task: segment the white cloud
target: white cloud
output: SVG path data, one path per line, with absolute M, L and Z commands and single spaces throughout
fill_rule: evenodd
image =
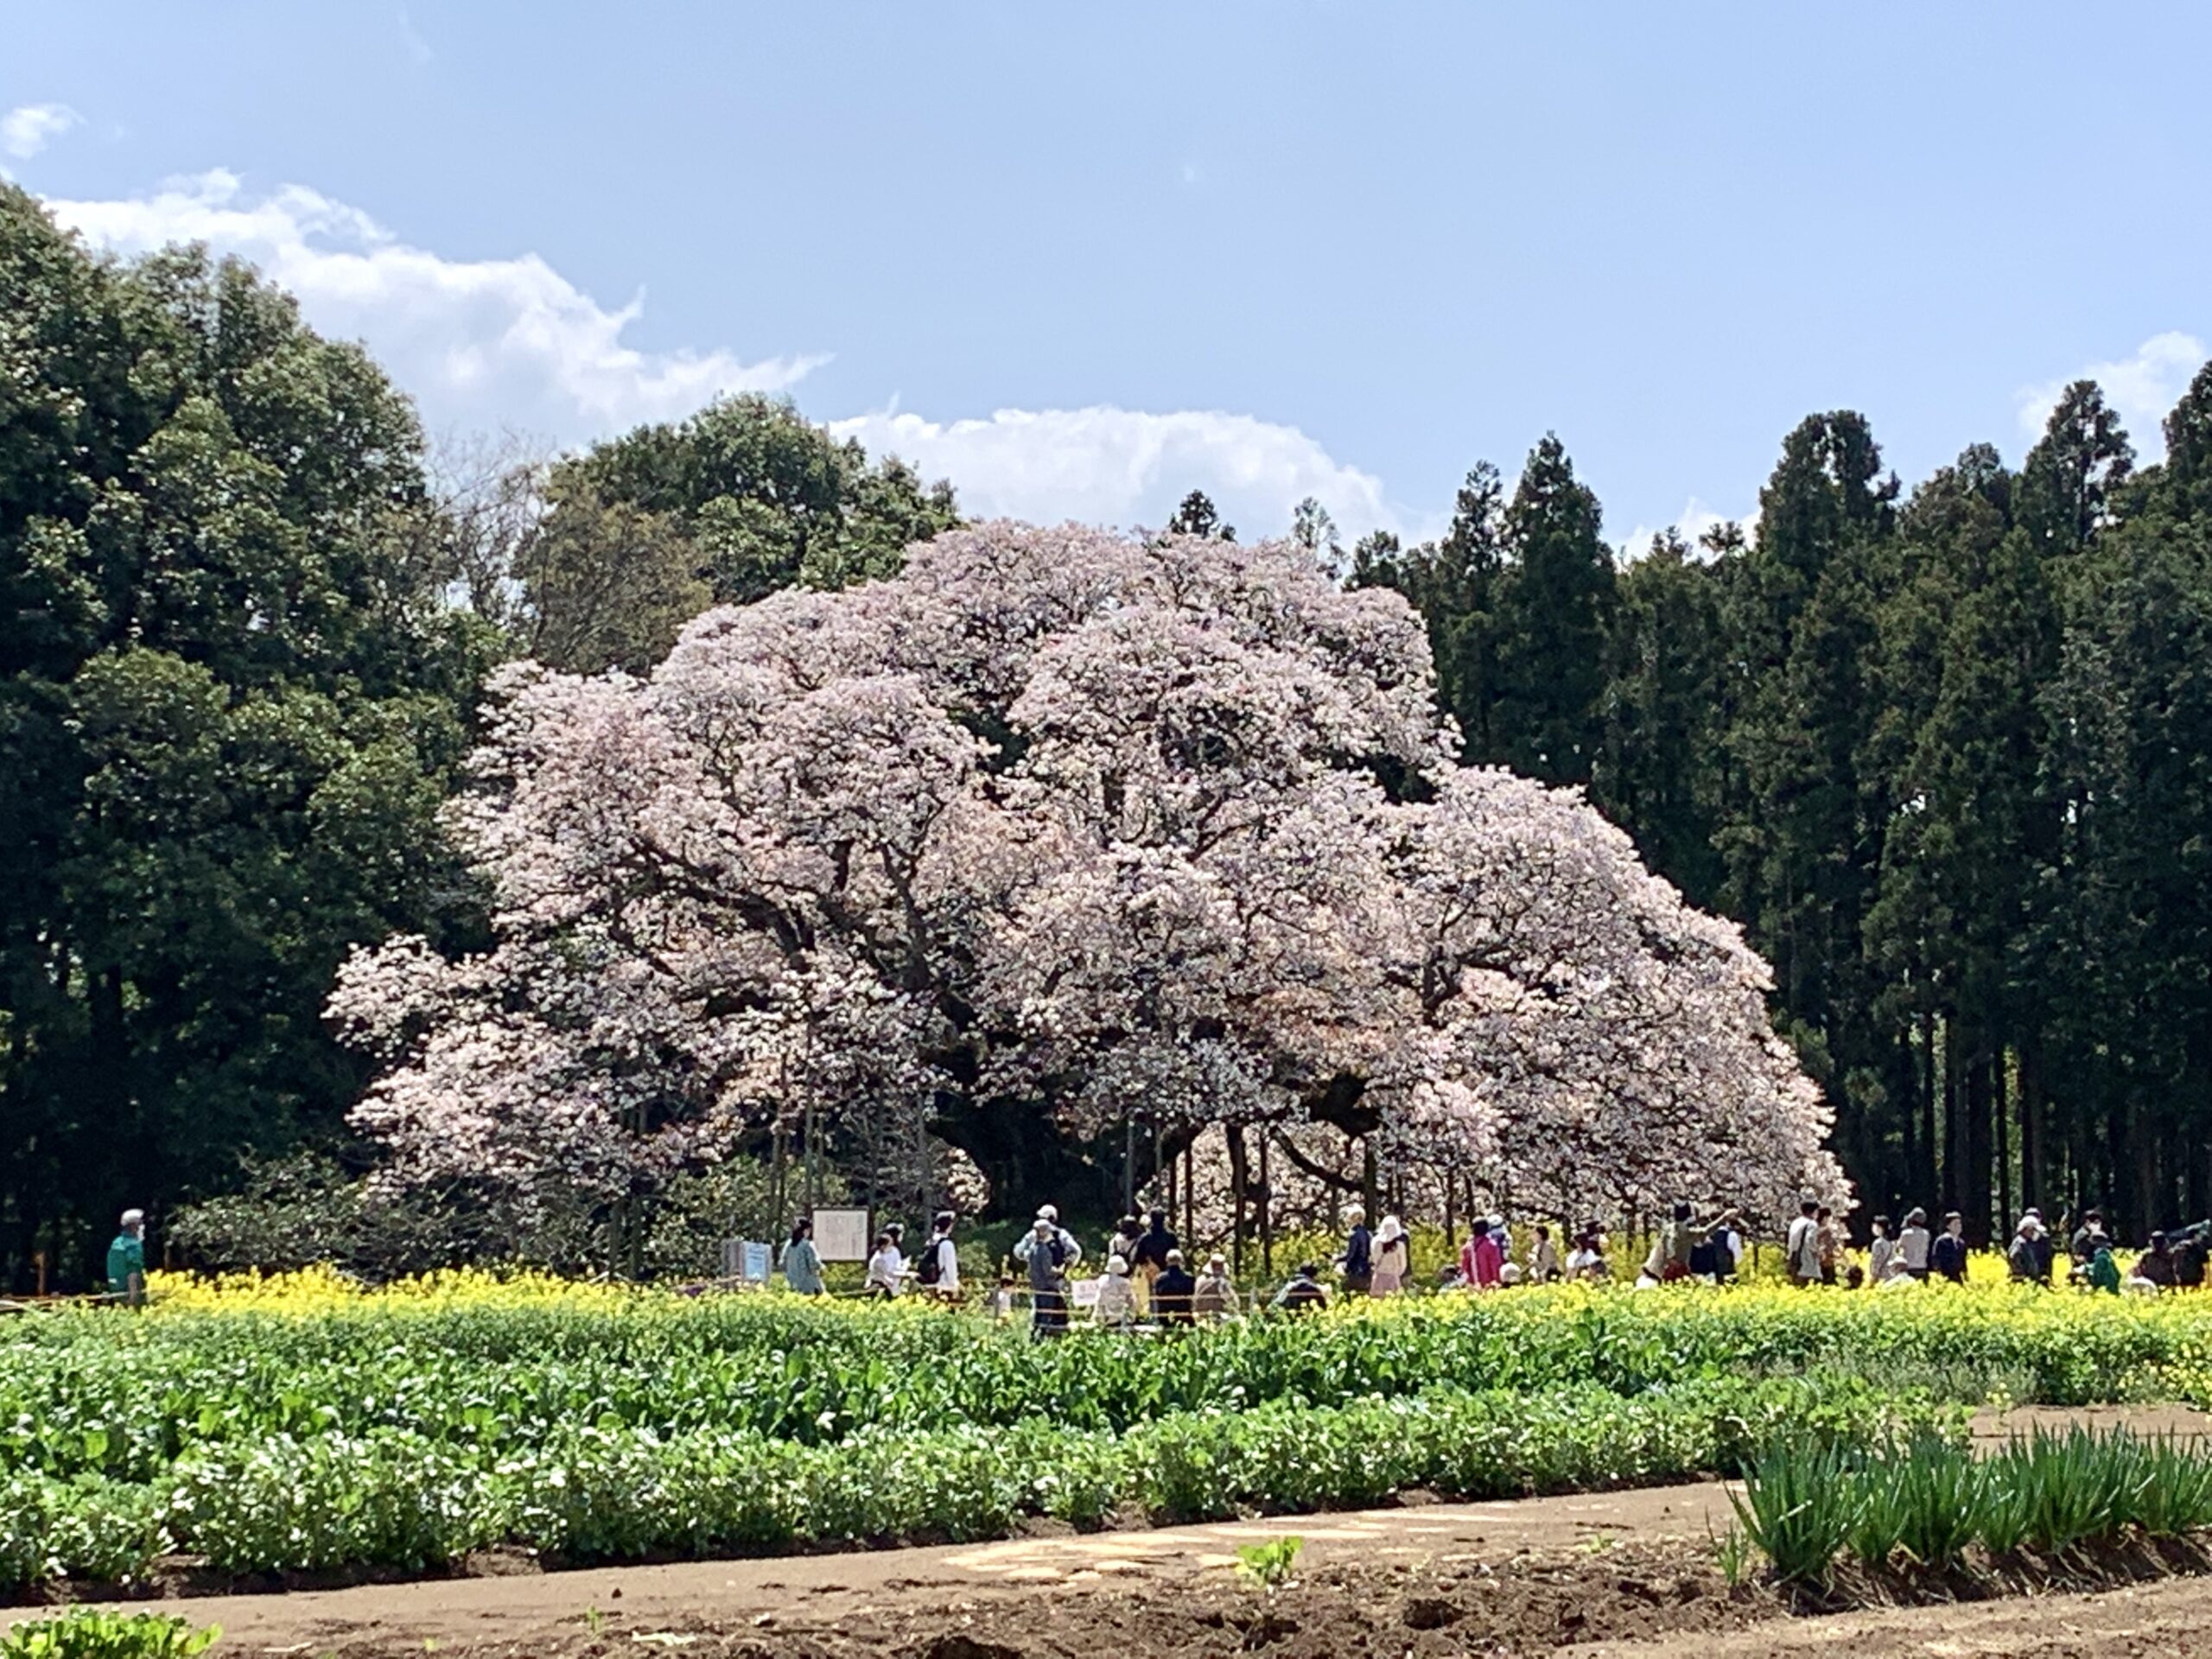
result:
M 940 423 L 892 410 L 831 423 L 840 435 L 857 438 L 873 453 L 899 454 L 929 477 L 950 476 L 968 513 L 1052 522 L 1068 519 L 1126 526 L 1164 524 L 1189 490 L 1203 489 L 1245 540 L 1287 533 L 1294 504 L 1311 494 L 1327 508 L 1346 544 L 1371 530 L 1402 528 L 1376 477 L 1335 460 L 1313 439 L 1295 428 L 1217 411 L 1148 412 L 1100 406 L 1073 410 L 1001 410 L 988 417 Z
M 68 105 L 51 103 L 17 106 L 0 118 L 0 150 L 16 159 L 28 160 L 38 155 L 54 140 L 81 123 L 81 118 Z
M 1700 537 L 1707 531 L 1731 521 L 1730 515 L 1719 512 L 1693 494 L 1671 526 L 1701 556 Z M 1616 546 L 1624 559 L 1631 560 L 1643 556 L 1649 550 L 1654 537 L 1662 528 L 1639 524 Z M 1756 508 L 1751 514 L 1733 521 L 1741 524 L 1748 538 L 1756 531 Z
M 397 25 L 402 41 L 410 56 L 418 64 L 426 65 L 435 60 L 435 52 L 423 35 L 413 24 L 406 10 L 402 8 L 397 14 Z
M 111 200 L 48 200 L 55 217 L 96 245 L 130 255 L 190 240 L 245 258 L 297 297 L 309 322 L 328 335 L 363 340 L 403 388 L 415 395 L 430 426 L 509 427 L 573 442 L 649 420 L 683 416 L 724 391 L 785 390 L 825 359 L 788 355 L 747 364 L 728 352 L 645 352 L 623 340 L 643 310 L 640 298 L 615 311 L 604 308 L 534 254 L 493 260 L 455 261 L 401 242 L 365 213 L 296 185 L 251 199 L 236 175 L 220 169 L 167 183 L 149 197 Z
M 2207 359 L 2207 348 L 2201 338 L 2179 331 L 2166 331 L 2146 340 L 2130 356 L 2118 360 L 2091 364 L 2064 378 L 2024 389 L 2017 396 L 2021 429 L 2031 441 L 2041 438 L 2051 412 L 2068 385 L 2082 378 L 2095 380 L 2120 417 L 2139 454 L 2152 459 L 2164 454 L 2163 422 L 2186 390 L 2193 374 Z

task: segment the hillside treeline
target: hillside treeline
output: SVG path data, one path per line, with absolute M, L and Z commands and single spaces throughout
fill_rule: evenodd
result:
M 460 949 L 480 938 L 484 901 L 435 828 L 478 729 L 478 688 L 499 660 L 524 655 L 575 670 L 645 668 L 693 612 L 798 583 L 833 587 L 895 569 L 901 548 L 957 520 L 951 490 L 832 438 L 779 403 L 741 398 L 563 457 L 428 450 L 413 410 L 359 348 L 322 340 L 252 271 L 184 250 L 126 264 L 92 257 L 21 190 L 0 184 L 0 1281 L 23 1284 L 43 1250 L 59 1282 L 81 1281 L 116 1210 L 234 1188 L 251 1160 L 312 1145 L 345 1154 L 340 1121 L 364 1082 L 321 1017 L 334 969 L 350 949 L 405 929 Z M 1695 550 L 1667 535 L 1625 562 L 1605 545 L 1599 502 L 1548 438 L 1512 487 L 1487 466 L 1470 473 L 1445 538 L 1410 549 L 1374 536 L 1351 551 L 1348 580 L 1397 587 L 1424 613 L 1467 757 L 1584 786 L 1694 902 L 1736 916 L 1776 967 L 1779 1016 L 1840 1113 L 1840 1154 L 1867 1198 L 1955 1203 L 1980 1222 L 2022 1202 L 2099 1198 L 2137 1227 L 2212 1207 L 2207 861 L 2212 841 L 2212 373 L 2168 420 L 2164 463 L 2144 468 L 2094 386 L 2072 388 L 2017 472 L 1980 446 L 1906 495 L 1857 414 L 1816 416 L 1787 437 L 1752 534 L 1724 529 Z M 1223 532 L 1195 498 L 1180 527 Z M 1297 531 L 1323 543 L 1325 517 L 1306 509 Z

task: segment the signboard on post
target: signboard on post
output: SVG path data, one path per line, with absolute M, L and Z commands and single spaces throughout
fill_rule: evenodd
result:
M 868 1209 L 823 1209 L 811 1211 L 817 1253 L 823 1262 L 866 1262 L 872 1253 Z
M 726 1281 L 763 1286 L 768 1284 L 772 1265 L 772 1252 L 768 1243 L 737 1239 L 726 1239 L 721 1242 L 721 1277 Z

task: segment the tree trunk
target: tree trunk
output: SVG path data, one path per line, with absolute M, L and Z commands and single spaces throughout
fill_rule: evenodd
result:
M 2010 1054 L 2000 1046 L 1993 1060 L 1993 1094 L 1992 1118 L 1996 1135 L 1998 1193 L 1997 1236 L 2002 1236 L 2014 1210 L 2012 1179 L 2012 1118 L 2010 1107 L 2009 1066 Z
M 1249 1155 L 1242 1123 L 1232 1123 L 1224 1127 L 1230 1175 L 1231 1198 L 1232 1266 L 1239 1278 L 1243 1273 L 1247 1216 L 1247 1197 L 1249 1183 Z
M 1965 1069 L 1964 1178 L 1962 1183 L 1966 1204 L 1976 1226 L 1986 1232 L 1993 1224 L 1993 1078 L 1995 1063 L 1976 1031 L 1967 1039 L 1972 1043 Z
M 1969 1236 L 1985 1243 L 1984 1218 L 1976 1217 L 1964 1199 L 1961 1185 L 1966 1166 L 1965 1114 L 1961 1109 L 1960 1079 L 1962 1047 L 1955 1021 L 1947 1016 L 1942 1022 L 1942 1060 L 1941 1087 L 1943 1109 L 1945 1155 L 1942 1176 L 1943 1202 L 1947 1211 L 1957 1211 L 1966 1216 Z
M 1123 1148 L 1119 1135 L 1108 1136 L 1109 1145 L 1084 1142 L 1064 1133 L 1041 1103 L 978 1104 L 969 1099 L 940 1096 L 929 1128 L 944 1141 L 968 1154 L 983 1172 L 991 1187 L 990 1218 L 1021 1218 L 1049 1201 L 1069 1217 L 1120 1215 Z M 1141 1171 L 1141 1182 L 1150 1179 L 1149 1168 Z
M 1272 1128 L 1263 1125 L 1259 1142 L 1258 1221 L 1261 1242 L 1262 1274 L 1270 1278 L 1273 1274 L 1272 1193 L 1269 1170 L 1269 1147 L 1274 1137 Z
M 1921 1190 L 1927 1192 L 1942 1192 L 1942 1206 L 1946 1211 L 1955 1207 L 1950 1202 L 1939 1126 L 1935 1027 L 1931 1015 L 1923 1011 L 1918 1017 L 1921 1077 L 1920 1100 L 1923 1124 L 1921 1141 L 1925 1161 Z

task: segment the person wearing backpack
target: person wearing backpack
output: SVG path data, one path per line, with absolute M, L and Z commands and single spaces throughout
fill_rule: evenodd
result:
M 1074 1244 L 1052 1219 L 1040 1213 L 1030 1234 L 1016 1243 L 1014 1255 L 1027 1265 L 1033 1308 L 1033 1339 L 1056 1338 L 1068 1330 L 1066 1289 L 1067 1270 L 1077 1255 Z
M 956 1217 L 953 1211 L 939 1211 L 934 1220 L 931 1239 L 925 1247 L 917 1266 L 917 1280 L 925 1294 L 947 1302 L 958 1302 L 961 1294 L 958 1255 L 953 1236 Z

